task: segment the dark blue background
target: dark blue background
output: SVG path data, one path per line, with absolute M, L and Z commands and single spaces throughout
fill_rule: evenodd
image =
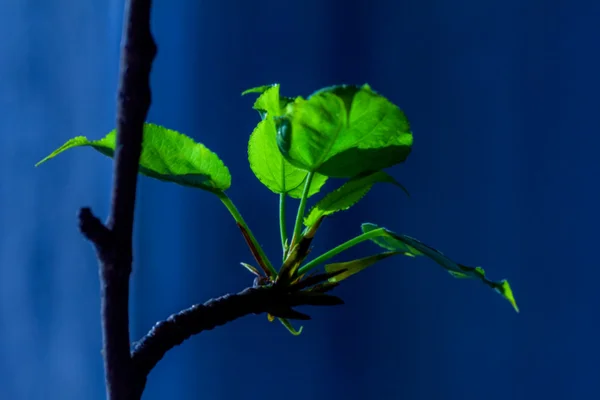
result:
M 516 315 L 507 302 L 480 284 L 453 279 L 428 260 L 392 259 L 348 281 L 336 291 L 348 304 L 338 309 L 314 310 L 302 336 L 294 337 L 264 317 L 249 317 L 196 337 L 169 353 L 151 374 L 144 399 L 373 399 L 591 399 L 600 397 L 598 262 L 599 191 L 598 126 L 600 2 L 592 0 L 419 1 L 225 1 L 211 2 L 155 0 L 152 25 L 160 49 L 151 75 L 154 100 L 149 119 L 191 135 L 219 154 L 231 170 L 234 182 L 229 192 L 270 255 L 278 257 L 277 199 L 253 177 L 246 160 L 247 139 L 258 117 L 240 91 L 256 85 L 280 81 L 284 95 L 308 94 L 319 87 L 337 83 L 369 83 L 405 110 L 414 128 L 415 146 L 407 163 L 390 171 L 413 193 L 410 200 L 395 188 L 377 187 L 356 207 L 327 221 L 318 237 L 315 254 L 358 234 L 360 222 L 370 221 L 419 238 L 464 264 L 484 266 L 493 279 L 509 278 L 522 311 Z M 98 215 L 107 216 L 112 163 L 90 149 L 71 151 L 35 170 L 32 165 L 71 136 L 84 134 L 97 139 L 113 128 L 122 9 L 118 0 L 30 2 L 7 0 L 0 9 L 0 399 L 104 399 L 97 270 L 93 249 L 76 231 L 77 208 L 89 204 Z M 132 340 L 140 337 L 158 320 L 189 305 L 248 286 L 252 278 L 237 262 L 252 260 L 228 212 L 209 194 L 140 177 L 131 308 Z M 367 243 L 352 254 L 368 254 L 376 249 Z

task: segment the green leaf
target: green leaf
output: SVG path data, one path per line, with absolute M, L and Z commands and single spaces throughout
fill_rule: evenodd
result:
M 280 94 L 280 84 L 272 84 L 250 89 L 242 93 L 242 95 L 253 93 L 260 93 L 260 96 L 256 100 L 252 107 L 260 113 L 262 119 L 265 119 L 268 113 L 271 117 L 280 116 L 282 113 L 284 108 L 290 103 L 294 101 L 293 98 L 282 96 Z
M 263 92 L 255 102 L 254 107 L 264 117 L 251 134 L 248 146 L 248 156 L 251 168 L 257 178 L 272 191 L 279 194 L 286 194 L 294 198 L 300 198 L 308 172 L 302 170 L 294 166 L 283 157 L 277 146 L 275 125 L 273 117 L 281 113 L 281 108 L 290 100 L 279 96 L 279 84 L 260 88 Z M 319 191 L 328 178 L 319 174 L 315 174 L 312 181 L 309 196 L 313 195 Z
M 478 279 L 501 295 L 511 303 L 516 312 L 520 312 L 508 281 L 504 280 L 498 281 L 491 281 L 486 277 L 484 269 L 480 267 L 472 267 L 457 263 L 447 257 L 439 251 L 409 236 L 397 234 L 384 228 L 384 232 L 382 236 L 371 240 L 380 246 L 388 250 L 393 250 L 414 256 L 424 255 L 436 262 L 445 269 L 453 276 L 457 278 Z M 381 228 L 374 224 L 366 223 L 361 226 L 364 233 Z
M 390 251 L 351 261 L 330 264 L 325 266 L 325 270 L 328 274 L 342 270 L 346 270 L 345 271 L 329 279 L 329 282 L 335 283 L 345 279 L 361 271 L 379 261 L 389 257 L 401 253 L 396 251 Z
M 242 96 L 249 94 L 254 93 L 262 94 L 263 93 L 270 88 L 274 86 L 274 84 L 270 84 L 268 85 L 264 85 L 248 89 L 242 92 Z
M 388 174 L 382 171 L 378 171 L 367 175 L 360 175 L 351 179 L 340 187 L 327 195 L 316 204 L 313 207 L 304 221 L 305 226 L 311 226 L 323 216 L 327 216 L 339 211 L 348 209 L 364 197 L 369 191 L 375 183 L 381 182 L 394 184 L 402 189 L 408 194 L 405 188 L 392 177 Z
M 288 320 L 284 318 L 278 318 L 279 320 L 282 324 L 291 334 L 295 336 L 299 336 L 301 334 L 303 330 L 303 326 L 300 326 L 300 327 L 297 331 Z
M 422 255 L 418 250 L 407 245 L 393 236 L 384 228 L 383 235 L 371 238 L 371 242 L 372 241 L 381 247 L 387 250 L 392 251 L 400 251 L 405 255 L 411 257 Z M 380 227 L 374 224 L 370 223 L 363 223 L 361 227 L 363 232 L 363 233 L 367 233 L 380 228 Z
M 203 189 L 214 193 L 223 191 L 229 188 L 231 184 L 231 176 L 228 169 L 216 154 L 212 152 L 203 145 L 180 133 L 155 124 L 145 123 L 140 162 L 139 172 L 153 178 L 182 185 Z M 104 138 L 97 140 L 90 140 L 84 136 L 74 137 L 35 165 L 37 166 L 43 163 L 70 148 L 84 146 L 91 146 L 99 152 L 109 157 L 113 157 L 115 149 L 116 135 L 116 130 L 112 130 Z
M 352 177 L 365 172 L 377 171 L 403 162 L 410 152 L 413 140 L 408 120 L 400 109 L 384 97 L 374 92 L 366 83 L 362 87 L 343 85 L 322 89 L 305 100 L 299 97 L 287 105 L 282 116 L 276 118 L 277 132 L 277 143 L 284 157 L 296 166 L 304 170 L 317 172 L 330 177 Z
M 249 271 L 253 274 L 258 277 L 260 277 L 262 276 L 256 268 L 246 263 L 242 262 L 240 264 Z

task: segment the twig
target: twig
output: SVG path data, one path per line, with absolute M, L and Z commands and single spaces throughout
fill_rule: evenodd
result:
M 287 318 L 310 319 L 307 315 L 294 311 L 292 307 L 303 305 L 327 306 L 343 304 L 342 300 L 337 297 L 319 293 L 312 293 L 303 291 L 293 292 L 282 290 L 272 286 L 248 288 L 237 294 L 229 294 L 191 307 L 169 317 L 165 320 L 157 323 L 134 347 L 132 353 L 133 366 L 141 379 L 145 379 L 149 373 L 168 351 L 192 336 L 203 331 L 211 330 L 241 317 L 252 314 L 268 313 L 277 317 Z
M 125 10 L 125 22 L 121 58 L 121 70 L 117 114 L 117 131 L 110 218 L 105 226 L 88 208 L 82 208 L 79 213 L 79 224 L 81 233 L 94 244 L 99 262 L 102 302 L 103 349 L 108 400 L 137 400 L 141 398 L 148 374 L 168 350 L 178 345 L 191 336 L 250 314 L 268 313 L 279 318 L 310 319 L 308 315 L 295 311 L 293 307 L 301 305 L 325 306 L 343 304 L 342 300 L 337 297 L 324 294 L 334 286 L 324 282 L 333 275 L 328 274 L 312 277 L 310 281 L 287 285 L 273 285 L 249 288 L 237 294 L 220 297 L 182 311 L 155 325 L 150 331 L 134 348 L 130 350 L 128 304 L 129 300 L 129 282 L 132 266 L 132 236 L 138 168 L 143 135 L 143 127 L 151 101 L 149 77 L 153 60 L 156 54 L 156 46 L 150 31 L 150 18 L 151 0 L 127 0 Z M 308 288 L 318 283 L 320 287 Z
M 128 303 L 129 293 L 129 281 L 132 265 L 132 235 L 137 178 L 144 124 L 151 101 L 149 77 L 153 60 L 156 54 L 156 46 L 150 31 L 150 18 L 151 0 L 126 0 L 121 57 L 121 65 L 117 112 L 117 130 L 111 208 L 110 216 L 105 227 L 87 208 L 81 209 L 79 216 L 79 223 L 82 234 L 95 245 L 99 262 L 102 302 L 101 306 L 103 335 L 103 348 L 107 394 L 109 400 L 127 400 L 136 398 L 135 385 L 130 384 L 134 378 L 130 353 Z

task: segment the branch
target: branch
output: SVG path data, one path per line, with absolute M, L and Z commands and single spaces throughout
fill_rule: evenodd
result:
M 299 286 L 282 289 L 272 286 L 248 288 L 236 294 L 228 294 L 191 307 L 169 317 L 165 320 L 157 323 L 134 347 L 132 354 L 133 367 L 140 378 L 145 380 L 148 374 L 169 350 L 180 344 L 191 336 L 227 323 L 244 316 L 252 314 L 268 313 L 277 317 L 306 320 L 310 317 L 292 309 L 292 307 L 304 305 L 327 306 L 344 304 L 340 298 L 313 291 L 293 291 L 303 287 Z
M 103 349 L 107 395 L 108 400 L 136 400 L 141 398 L 148 374 L 168 350 L 180 344 L 192 335 L 211 329 L 246 315 L 266 312 L 276 317 L 294 319 L 311 319 L 308 315 L 295 311 L 293 307 L 301 305 L 335 305 L 343 303 L 341 299 L 324 293 L 336 286 L 327 282 L 331 274 L 310 277 L 293 285 L 278 284 L 249 288 L 235 295 L 227 295 L 187 309 L 155 325 L 131 352 L 129 336 L 129 282 L 132 266 L 132 238 L 138 169 L 141 151 L 144 125 L 151 102 L 149 79 L 153 60 L 156 54 L 156 45 L 150 31 L 150 18 L 151 0 L 126 0 L 125 15 L 117 112 L 117 130 L 111 208 L 110 215 L 106 226 L 87 208 L 82 208 L 79 213 L 79 225 L 81 233 L 94 244 L 99 262 L 102 302 Z
M 143 134 L 143 127 L 151 101 L 149 77 L 153 60 L 156 54 L 156 46 L 150 31 L 150 18 L 151 0 L 126 0 L 121 57 L 121 64 L 117 111 L 117 128 L 111 209 L 110 215 L 106 227 L 94 216 L 89 208 L 80 209 L 79 224 L 82 234 L 94 244 L 99 262 L 102 302 L 101 306 L 103 334 L 103 348 L 107 398 L 111 400 L 130 400 L 137 395 L 132 384 L 133 373 L 130 355 L 128 304 L 129 296 L 129 278 L 132 266 L 132 236 L 138 168 Z

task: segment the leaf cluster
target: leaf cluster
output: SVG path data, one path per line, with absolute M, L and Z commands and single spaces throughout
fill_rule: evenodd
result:
M 248 146 L 248 161 L 251 169 L 260 182 L 279 197 L 279 219 L 282 253 L 278 269 L 269 259 L 226 192 L 231 187 L 231 176 L 229 170 L 218 156 L 202 144 L 174 130 L 150 123 L 145 123 L 139 172 L 152 178 L 204 190 L 218 197 L 231 213 L 254 256 L 257 266 L 242 263 L 255 277 L 255 286 L 273 285 L 281 287 L 306 287 L 308 295 L 318 296 L 332 289 L 345 279 L 384 259 L 397 255 L 412 257 L 424 256 L 434 261 L 456 278 L 479 280 L 509 301 L 514 309 L 519 311 L 510 286 L 506 280 L 490 281 L 481 267 L 472 267 L 454 262 L 439 251 L 409 236 L 399 234 L 371 223 L 363 223 L 361 234 L 308 261 L 312 240 L 325 219 L 358 203 L 375 184 L 384 183 L 394 185 L 408 194 L 405 188 L 384 170 L 405 161 L 411 151 L 413 138 L 408 119 L 398 107 L 368 86 L 341 85 L 324 88 L 305 98 L 281 96 L 279 83 L 248 89 L 243 95 L 258 94 L 253 106 L 261 118 L 250 135 Z M 88 146 L 109 157 L 114 157 L 116 132 L 115 129 L 97 141 L 81 136 L 73 138 L 39 162 L 36 166 L 71 148 Z M 371 241 L 385 251 L 354 260 L 325 264 L 332 258 L 365 241 Z M 344 180 L 336 189 L 322 197 L 307 211 L 308 199 L 319 194 L 328 179 Z M 288 231 L 285 215 L 288 199 L 299 200 L 297 214 L 292 229 Z M 300 314 L 269 313 L 270 321 L 276 317 L 294 334 L 300 334 L 288 320 L 297 319 Z M 325 274 L 314 275 L 312 269 L 324 265 Z

